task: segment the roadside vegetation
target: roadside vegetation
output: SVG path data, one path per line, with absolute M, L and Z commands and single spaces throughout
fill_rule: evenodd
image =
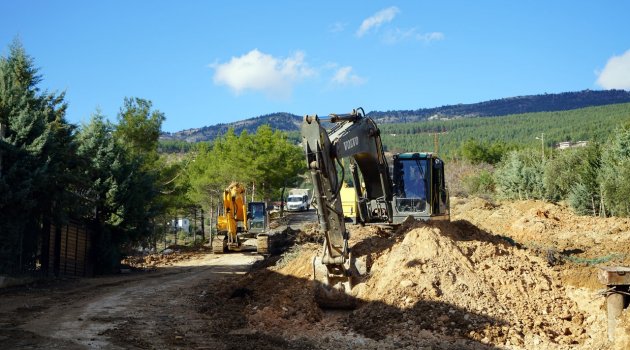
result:
M 619 125 L 603 143 L 590 142 L 587 146 L 549 152 L 545 155 L 544 151 L 528 148 L 513 149 L 498 147 L 503 150 L 498 162 L 492 146 L 485 148 L 474 141 L 469 141 L 462 146 L 463 163 L 468 165 L 467 170 L 460 170 L 462 186 L 455 187 L 458 195 L 473 195 L 489 198 L 515 200 L 533 199 L 555 202 L 565 201 L 580 215 L 629 217 L 630 207 L 628 199 L 630 194 L 630 123 L 626 122 Z
M 294 185 L 303 169 L 301 149 L 279 132 L 262 125 L 256 133 L 236 135 L 230 130 L 211 144 L 205 143 L 183 146 L 176 143 L 166 146 L 158 142 L 162 124 L 167 117 L 148 100 L 136 97 L 125 98 L 114 123 L 97 109 L 86 124 L 76 126 L 66 120 L 66 103 L 64 93 L 41 91 L 40 84 L 43 79 L 33 61 L 19 42 L 15 41 L 9 48 L 7 57 L 0 57 L 0 274 L 18 274 L 41 270 L 40 255 L 49 249 L 51 227 L 58 227 L 73 221 L 89 227 L 92 234 L 96 274 L 114 270 L 123 256 L 140 247 L 155 248 L 158 242 L 171 243 L 186 241 L 189 234 L 203 236 L 204 213 L 214 213 L 220 193 L 231 181 L 241 181 L 251 188 L 250 195 L 258 200 L 276 198 L 284 185 Z M 189 233 L 178 231 L 172 224 L 177 217 L 194 217 Z M 186 153 L 175 157 L 159 152 L 170 146 Z

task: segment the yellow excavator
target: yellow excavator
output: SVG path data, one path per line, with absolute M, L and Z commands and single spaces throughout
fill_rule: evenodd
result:
M 343 197 L 349 198 L 342 186 L 346 172 L 342 159 L 349 158 L 349 171 L 354 184 L 362 184 L 354 187 L 354 199 L 357 203 L 352 205 L 355 219 L 359 224 L 393 226 L 399 225 L 409 217 L 419 220 L 450 220 L 449 200 L 445 182 L 443 161 L 434 154 L 426 152 L 416 152 L 393 154 L 391 168 L 383 150 L 379 129 L 374 121 L 366 115 L 361 107 L 348 114 L 330 114 L 328 118 L 320 118 L 316 115 L 305 115 L 301 129 L 303 145 L 314 188 L 313 197 L 317 205 L 320 229 L 324 234 L 323 252 L 313 260 L 313 276 L 315 288 L 315 300 L 320 306 L 330 308 L 353 308 L 356 302 L 351 293 L 353 287 L 365 272 L 366 265 L 354 255 L 348 243 L 349 235 L 345 225 Z M 322 120 L 333 126 L 328 130 L 322 125 Z
M 257 238 L 256 248 L 257 252 L 264 254 L 268 254 L 268 235 L 266 234 L 267 228 L 268 218 L 266 210 L 266 206 L 264 202 L 246 202 L 246 190 L 244 185 L 238 182 L 232 182 L 224 191 L 222 197 L 222 211 L 217 220 L 217 234 L 213 240 L 212 245 L 213 253 L 220 254 L 229 251 L 240 251 L 244 248 L 243 243 L 250 238 Z

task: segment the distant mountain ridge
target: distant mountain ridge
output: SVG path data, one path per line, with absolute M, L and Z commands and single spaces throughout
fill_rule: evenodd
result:
M 577 92 L 567 92 L 563 93 L 522 96 L 499 99 L 470 104 L 461 104 L 413 110 L 371 111 L 366 114 L 372 118 L 379 124 L 415 122 L 426 120 L 480 117 L 490 117 L 537 112 L 547 112 L 567 110 L 589 107 L 630 102 L 630 91 L 620 90 L 584 90 Z M 268 124 L 274 129 L 286 131 L 298 131 L 303 117 L 283 112 L 264 115 L 235 122 L 185 130 L 173 133 L 162 133 L 161 140 L 182 140 L 190 142 L 207 141 L 212 140 L 218 136 L 226 133 L 229 128 L 233 128 L 237 134 L 243 131 L 254 132 L 261 125 Z
M 270 125 L 272 129 L 287 131 L 293 131 L 298 130 L 302 121 L 302 117 L 288 113 L 280 112 L 260 116 L 230 123 L 222 123 L 195 129 L 189 129 L 173 133 L 161 133 L 160 140 L 181 140 L 191 142 L 210 141 L 220 135 L 224 135 L 232 127 L 237 135 L 246 130 L 250 133 L 254 132 L 262 125 Z

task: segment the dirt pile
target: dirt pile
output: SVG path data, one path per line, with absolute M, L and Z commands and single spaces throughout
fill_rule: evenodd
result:
M 318 247 L 312 243 L 301 247 L 299 251 L 288 253 L 274 266 L 255 276 L 249 275 L 244 285 L 253 291 L 255 297 L 252 303 L 248 317 L 251 325 L 262 330 L 268 329 L 309 328 L 322 319 L 322 312 L 315 303 L 310 292 L 311 259 Z
M 427 225 L 421 223 L 406 233 L 402 241 L 394 245 L 390 251 L 374 261 L 369 279 L 362 285 L 358 285 L 358 297 L 369 303 L 371 309 L 361 309 L 355 312 L 359 322 L 355 330 L 362 332 L 361 318 L 368 322 L 383 309 L 397 311 L 402 316 L 396 322 L 405 324 L 400 334 L 389 334 L 398 337 L 403 336 L 411 330 L 427 329 L 445 334 L 467 337 L 487 344 L 512 345 L 576 344 L 585 339 L 584 315 L 579 312 L 574 302 L 567 298 L 553 270 L 546 266 L 546 262 L 510 244 L 456 222 L 451 224 Z
M 630 218 L 603 218 L 587 216 L 577 216 L 566 206 L 532 200 L 494 204 L 479 198 L 470 199 L 458 198 L 452 198 L 453 208 L 452 215 L 455 219 L 467 221 L 484 230 L 495 235 L 508 236 L 531 249 L 550 250 L 562 253 L 566 261 L 593 265 L 602 263 L 613 264 L 630 264 L 630 245 L 626 244 L 630 239 Z
M 351 246 L 355 256 L 365 256 L 370 273 L 352 290 L 359 302 L 359 309 L 343 312 L 321 310 L 312 299 L 311 258 L 321 249 L 315 237 L 319 234 L 313 226 L 299 234 L 301 244 L 283 255 L 281 259 L 245 277 L 238 286 L 249 291 L 243 300 L 248 329 L 261 334 L 281 335 L 284 339 L 306 339 L 322 348 L 417 348 L 484 349 L 497 347 L 513 349 L 624 349 L 630 340 L 629 312 L 623 312 L 615 344 L 607 342 L 604 298 L 598 295 L 597 290 L 603 288 L 595 278 L 598 258 L 611 256 L 606 263 L 630 264 L 630 219 L 576 217 L 566 207 L 533 201 L 497 204 L 480 199 L 457 199 L 453 200 L 453 222 L 428 224 L 411 220 L 392 231 L 373 226 L 348 226 L 351 236 Z

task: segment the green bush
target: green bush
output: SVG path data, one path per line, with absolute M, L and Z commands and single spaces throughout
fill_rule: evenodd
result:
M 493 195 L 495 191 L 495 181 L 493 175 L 488 169 L 483 169 L 479 172 L 471 175 L 463 179 L 464 184 L 464 188 L 468 194 L 472 195 L 481 196 L 486 196 Z
M 571 190 L 568 195 L 567 199 L 569 204 L 577 214 L 584 215 L 597 215 L 598 209 L 599 200 L 595 201 L 595 197 L 593 195 L 585 185 L 581 183 L 577 183 Z
M 600 210 L 600 186 L 598 180 L 601 164 L 601 150 L 598 144 L 592 143 L 588 147 L 564 150 L 557 152 L 555 158 L 548 161 L 544 170 L 544 182 L 546 193 L 546 198 L 554 201 L 566 199 L 575 212 L 584 215 L 596 215 Z
M 499 141 L 491 143 L 478 141 L 473 139 L 468 139 L 461 147 L 460 151 L 463 158 L 470 161 L 473 164 L 486 163 L 491 164 L 495 164 L 499 163 L 503 156 L 513 147 L 509 147 L 506 143 Z
M 543 199 L 545 191 L 544 187 L 543 176 L 544 168 L 539 153 L 526 150 L 513 151 L 509 152 L 500 163 L 495 174 L 495 178 L 497 190 L 497 194 L 501 197 L 508 199 Z

